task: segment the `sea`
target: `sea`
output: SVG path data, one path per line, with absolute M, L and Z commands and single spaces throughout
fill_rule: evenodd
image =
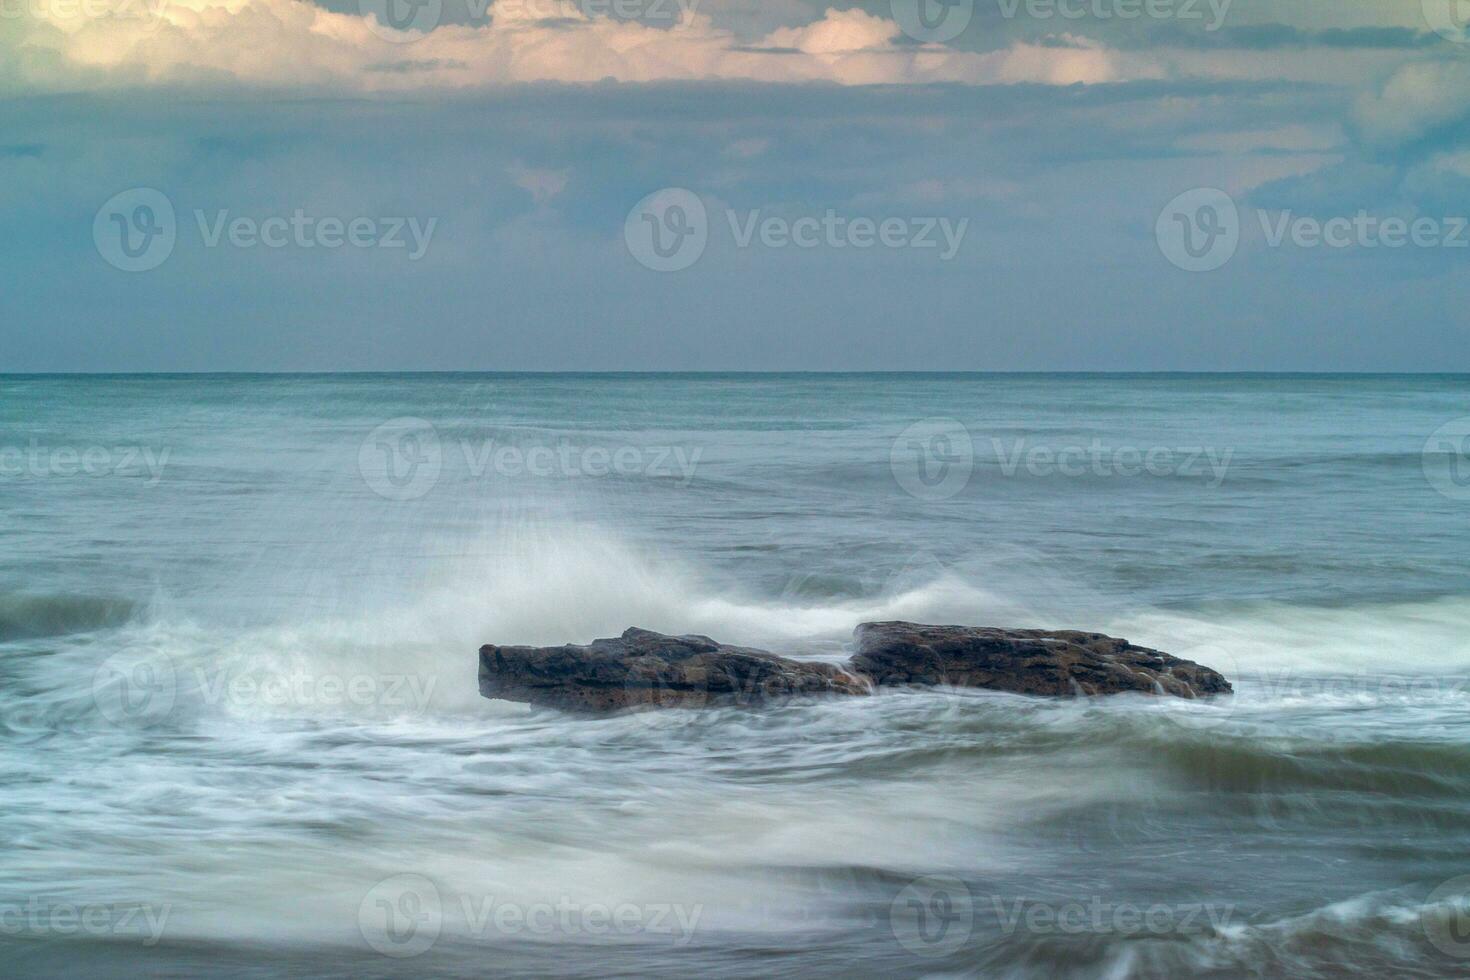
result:
M 0 376 L 0 974 L 30 977 L 1456 977 L 1470 974 L 1470 376 L 1142 374 L 445 374 Z M 835 662 L 850 656 L 857 624 L 880 620 L 1100 631 L 1212 666 L 1234 682 L 1234 695 L 1198 701 L 1136 695 L 1058 700 L 949 688 L 588 717 L 483 698 L 476 687 L 480 645 L 586 643 L 636 626 Z

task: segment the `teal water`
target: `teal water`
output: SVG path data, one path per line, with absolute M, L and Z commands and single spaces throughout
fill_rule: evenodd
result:
M 625 975 L 1323 976 L 1459 976 L 1470 964 L 1470 571 L 1470 376 L 996 375 L 436 375 L 0 377 L 0 841 L 0 950 L 27 975 Z M 844 657 L 856 623 L 874 618 L 1099 629 L 1221 668 L 1238 693 L 1212 705 L 1139 699 L 1057 703 L 975 692 L 899 693 L 866 700 L 582 720 L 478 698 L 474 654 L 480 643 L 580 643 L 636 625 L 822 658 Z

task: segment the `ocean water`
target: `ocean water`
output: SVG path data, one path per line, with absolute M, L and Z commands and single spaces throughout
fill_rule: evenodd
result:
M 0 950 L 9 976 L 512 976 L 1451 977 L 1470 971 L 1470 376 L 711 375 L 0 376 Z M 858 622 L 888 619 L 1101 630 L 1218 667 L 1237 693 L 1208 703 L 1134 697 L 1059 702 L 955 689 L 587 720 L 477 696 L 479 644 L 586 642 L 636 625 L 830 660 L 846 657 Z

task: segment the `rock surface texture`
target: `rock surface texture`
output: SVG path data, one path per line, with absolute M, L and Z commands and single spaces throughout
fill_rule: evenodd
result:
M 935 626 L 901 622 L 864 623 L 855 630 L 858 648 L 850 668 L 880 686 L 945 685 L 983 688 L 1023 694 L 1061 696 L 1093 695 L 1134 692 L 1192 698 L 1231 692 L 1231 685 L 1221 674 L 1207 667 L 1098 633 L 956 626 Z
M 597 713 L 637 707 L 698 707 L 725 704 L 757 704 L 792 697 L 827 694 L 857 695 L 870 693 L 867 682 L 834 665 L 790 660 L 760 650 L 724 645 L 702 635 L 671 636 L 631 627 L 616 639 L 597 639 L 587 646 L 569 645 L 549 648 L 484 646 L 480 651 L 479 682 L 483 696 Z
M 479 685 L 482 696 L 592 713 L 647 707 L 700 707 L 730 704 L 749 705 L 820 695 L 863 695 L 883 686 L 962 686 L 1041 696 L 1084 696 L 1134 692 L 1192 699 L 1231 692 L 1231 683 L 1211 668 L 1097 633 L 885 622 L 863 624 L 856 629 L 857 653 L 847 666 L 788 659 L 765 651 L 722 644 L 700 635 L 672 636 L 632 627 L 619 637 L 560 647 L 483 646 L 479 655 Z

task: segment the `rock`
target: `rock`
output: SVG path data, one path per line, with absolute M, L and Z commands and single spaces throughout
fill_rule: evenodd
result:
M 860 695 L 871 691 L 867 682 L 834 665 L 790 660 L 764 651 L 721 644 L 703 635 L 671 636 L 631 627 L 618 638 L 599 639 L 586 646 L 570 645 L 543 648 L 487 645 L 480 649 L 479 680 L 481 695 L 577 711 L 601 713 L 636 707 L 699 707 L 722 704 L 759 704 L 778 698 L 827 694 Z
M 984 688 L 1023 694 L 1072 696 L 1135 692 L 1193 698 L 1232 691 L 1230 683 L 1216 670 L 1098 633 L 1072 631 L 1016 630 L 984 627 L 932 626 L 901 622 L 864 623 L 856 629 L 858 649 L 851 668 L 881 686 L 912 685 L 947 685 Z

